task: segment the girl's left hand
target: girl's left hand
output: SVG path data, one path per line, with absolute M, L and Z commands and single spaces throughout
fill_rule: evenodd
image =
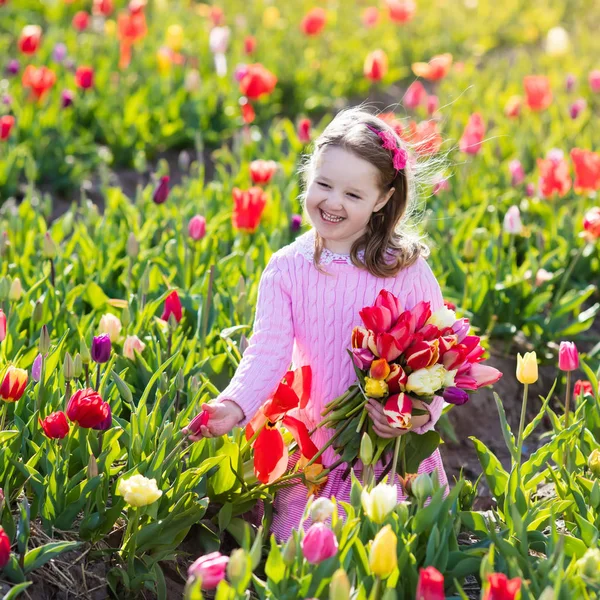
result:
M 368 402 L 365 407 L 372 420 L 375 433 L 382 438 L 393 438 L 398 437 L 407 433 L 411 430 L 408 429 L 400 429 L 391 427 L 388 422 L 387 418 L 383 411 L 383 405 L 375 399 L 369 398 Z

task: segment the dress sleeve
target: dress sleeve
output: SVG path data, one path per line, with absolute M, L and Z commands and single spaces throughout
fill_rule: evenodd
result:
M 423 258 L 419 258 L 412 281 L 414 305 L 421 301 L 430 301 L 432 313 L 438 310 L 444 305 L 443 297 L 440 286 L 427 261 Z M 430 414 L 430 420 L 424 425 L 413 430 L 416 434 L 421 434 L 434 429 L 437 422 L 441 416 L 445 402 L 442 396 L 435 395 L 430 404 L 424 403 Z
M 281 258 L 273 255 L 265 268 L 259 282 L 257 305 L 252 335 L 234 376 L 229 384 L 218 396 L 217 401 L 230 400 L 236 402 L 244 413 L 244 417 L 237 425 L 244 426 L 248 423 L 267 398 L 272 394 L 290 366 L 294 337 L 290 291 L 291 281 L 285 264 L 281 265 Z

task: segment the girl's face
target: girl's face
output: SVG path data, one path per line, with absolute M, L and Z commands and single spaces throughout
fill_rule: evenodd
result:
M 363 235 L 373 212 L 380 210 L 394 193 L 394 188 L 381 197 L 377 183 L 378 171 L 374 165 L 339 147 L 328 147 L 320 154 L 307 190 L 305 206 L 309 220 L 323 239 L 327 249 L 340 254 L 348 254 L 354 242 Z

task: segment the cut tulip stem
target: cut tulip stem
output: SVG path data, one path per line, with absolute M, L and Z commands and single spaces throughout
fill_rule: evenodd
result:
M 403 441 L 404 435 L 396 437 L 394 448 L 394 453 L 391 471 L 390 471 L 388 483 L 391 485 L 393 485 L 395 479 L 398 459 L 401 449 L 404 455 L 404 446 Z M 405 473 L 402 474 L 405 475 Z
M 528 390 L 528 385 L 530 384 L 525 383 L 524 386 L 522 406 L 521 413 L 518 436 L 517 451 L 517 468 L 519 468 L 521 463 L 522 455 L 523 436 L 524 426 L 526 417 L 526 413 Z

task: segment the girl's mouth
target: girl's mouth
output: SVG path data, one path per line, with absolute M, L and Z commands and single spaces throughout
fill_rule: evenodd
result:
M 332 215 L 326 212 L 319 208 L 322 220 L 328 223 L 332 223 L 333 224 L 342 222 L 345 218 Z

